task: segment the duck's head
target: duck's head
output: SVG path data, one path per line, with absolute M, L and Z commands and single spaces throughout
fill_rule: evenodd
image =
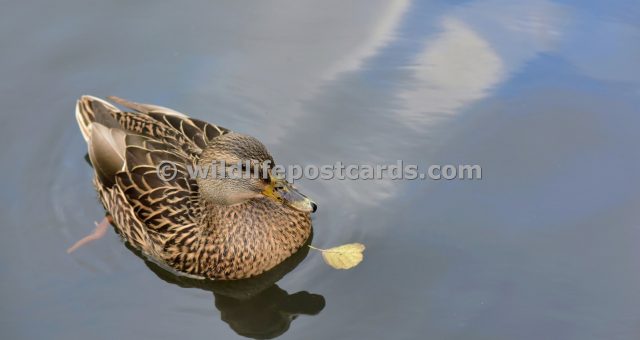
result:
M 213 139 L 202 154 L 198 164 L 200 172 L 197 179 L 201 197 L 217 204 L 226 205 L 232 205 L 244 202 L 251 199 L 267 197 L 301 212 L 315 212 L 317 208 L 316 204 L 300 192 L 290 183 L 273 171 L 275 164 L 272 157 L 262 143 L 253 137 L 237 133 L 229 133 Z M 205 177 L 203 169 L 209 169 Z

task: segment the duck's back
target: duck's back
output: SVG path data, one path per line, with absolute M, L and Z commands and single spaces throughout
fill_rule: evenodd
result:
M 166 256 L 165 244 L 169 239 L 195 232 L 197 228 L 201 211 L 196 182 L 188 176 L 187 165 L 196 163 L 202 150 L 210 140 L 228 132 L 227 129 L 189 118 L 172 110 L 161 107 L 128 102 L 118 99 L 119 103 L 138 111 L 134 112 L 122 111 L 105 101 L 91 96 L 83 96 L 77 103 L 76 116 L 81 131 L 88 145 L 89 155 L 95 174 L 94 182 L 103 204 L 112 217 L 117 230 L 122 237 L 132 245 L 153 258 L 163 260 Z M 169 166 L 170 176 L 161 177 L 159 172 L 164 164 Z

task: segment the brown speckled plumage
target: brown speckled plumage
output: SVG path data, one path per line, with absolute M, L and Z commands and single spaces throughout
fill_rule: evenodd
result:
M 198 277 L 227 280 L 252 277 L 267 271 L 286 259 L 303 245 L 312 232 L 309 213 L 297 211 L 266 197 L 255 197 L 234 205 L 221 205 L 204 198 L 197 180 L 189 178 L 186 165 L 196 165 L 204 158 L 217 156 L 242 158 L 246 156 L 258 161 L 273 160 L 260 143 L 242 136 L 228 135 L 230 130 L 187 117 L 168 108 L 128 102 L 117 98 L 110 99 L 137 112 L 122 111 L 108 103 L 95 97 L 83 96 L 77 103 L 76 115 L 81 131 L 89 146 L 89 155 L 96 174 L 94 180 L 101 202 L 112 217 L 118 233 L 134 247 L 152 259 L 179 272 Z M 166 159 L 176 163 L 177 176 L 169 181 L 158 178 L 157 166 Z M 224 145 L 234 141 L 233 147 Z

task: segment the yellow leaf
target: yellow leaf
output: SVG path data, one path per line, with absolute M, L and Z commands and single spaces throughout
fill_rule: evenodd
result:
M 365 246 L 360 243 L 351 243 L 327 249 L 321 249 L 310 246 L 313 249 L 321 250 L 324 261 L 333 268 L 340 269 L 349 269 L 354 267 L 360 263 L 363 259 L 363 251 L 365 250 Z

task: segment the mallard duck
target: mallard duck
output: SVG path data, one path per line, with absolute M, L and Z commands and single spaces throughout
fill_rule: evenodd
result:
M 114 97 L 107 97 L 112 101 L 131 110 L 120 110 L 105 100 L 90 96 L 83 96 L 77 101 L 76 116 L 81 132 L 88 146 L 88 156 L 94 170 L 94 184 L 116 230 L 124 240 L 155 262 L 188 276 L 219 280 L 232 280 L 252 277 L 269 270 L 289 257 L 305 244 L 311 233 L 310 214 L 316 210 L 317 205 L 273 171 L 274 161 L 264 145 L 255 138 L 195 119 L 170 109 L 154 105 L 141 104 Z M 209 167 L 213 163 L 227 165 L 221 170 L 228 176 L 193 176 L 188 169 Z M 237 169 L 239 162 L 251 168 L 257 176 L 232 176 L 228 173 Z M 168 161 L 172 166 L 172 177 L 159 176 L 160 166 Z

